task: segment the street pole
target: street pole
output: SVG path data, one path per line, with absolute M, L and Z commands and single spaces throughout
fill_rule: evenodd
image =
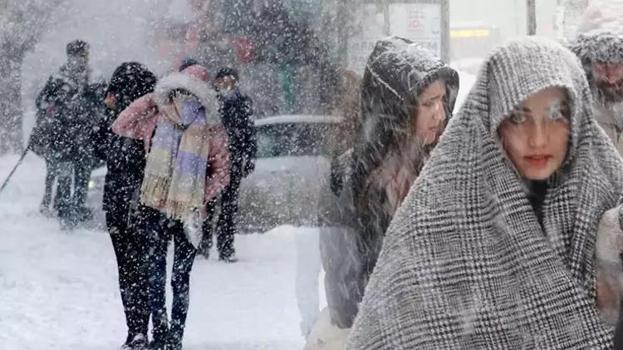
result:
M 350 3 L 346 1 L 336 1 L 337 10 L 336 11 L 337 22 L 341 24 L 337 26 L 337 40 L 338 46 L 337 55 L 340 66 L 344 67 L 348 66 L 348 34 L 347 28 L 350 28 L 352 25 L 352 19 L 347 17 L 347 15 L 349 12 L 349 7 Z
M 527 34 L 530 35 L 536 35 L 536 3 L 535 5 L 536 0 L 526 0 L 527 14 Z
M 446 63 L 450 63 L 450 29 L 449 31 L 450 15 L 449 0 L 442 0 L 441 3 L 441 59 Z

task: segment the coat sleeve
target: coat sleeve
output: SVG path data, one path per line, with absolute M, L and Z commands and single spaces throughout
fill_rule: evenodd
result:
M 122 111 L 112 125 L 112 129 L 114 133 L 122 136 L 137 139 L 144 140 L 149 138 L 152 131 L 154 130 L 158 113 L 156 104 L 153 99 L 151 94 L 147 94 L 132 102 L 127 108 Z
M 204 196 L 206 203 L 213 199 L 215 197 L 229 184 L 230 178 L 230 155 L 228 145 L 228 137 L 225 129 L 221 127 L 214 130 L 210 143 L 208 163 L 209 172 L 206 181 L 205 192 Z
M 256 158 L 257 148 L 257 140 L 256 131 L 253 120 L 253 107 L 252 102 L 250 98 L 246 98 L 243 103 L 242 110 L 243 119 L 246 123 L 245 128 L 245 139 L 244 143 L 246 147 L 244 157 L 246 158 L 246 162 L 254 162 Z
M 112 112 L 107 110 L 103 117 L 97 123 L 90 134 L 91 142 L 94 145 L 93 154 L 98 160 L 106 161 L 108 157 L 108 149 L 110 145 L 110 141 L 113 136 L 110 123 L 111 120 L 114 116 L 111 115 Z
M 51 76 L 46 83 L 44 87 L 40 92 L 36 98 L 35 103 L 37 108 L 41 110 L 46 110 L 49 108 L 53 108 L 63 97 L 59 92 L 63 84 L 62 81 Z
M 345 186 L 335 192 L 331 185 L 331 179 L 327 179 L 321 188 L 319 196 L 318 223 L 320 227 L 320 249 L 322 265 L 325 271 L 325 289 L 328 307 L 332 323 L 341 328 L 351 328 L 358 310 L 358 305 L 361 301 L 367 280 L 366 270 L 366 253 L 362 246 L 361 234 L 354 225 L 354 208 L 352 204 L 352 192 L 349 186 Z M 339 176 L 345 176 L 342 172 Z

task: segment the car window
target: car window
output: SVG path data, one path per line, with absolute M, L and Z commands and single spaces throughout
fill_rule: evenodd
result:
M 257 154 L 258 158 L 264 158 L 290 156 L 308 156 L 329 155 L 329 146 L 327 142 L 330 133 L 334 130 L 335 126 L 331 124 L 317 123 L 290 123 L 286 124 L 277 124 L 260 126 L 257 131 L 258 149 Z

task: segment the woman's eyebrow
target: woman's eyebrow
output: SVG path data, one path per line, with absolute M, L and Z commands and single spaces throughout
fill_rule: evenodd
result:
M 424 99 L 424 101 L 430 101 L 438 99 L 443 98 L 444 95 L 445 97 L 445 93 L 440 93 L 440 94 Z

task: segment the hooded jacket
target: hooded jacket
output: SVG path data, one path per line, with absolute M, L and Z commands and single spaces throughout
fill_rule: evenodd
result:
M 107 117 L 103 119 L 98 127 L 98 132 L 94 135 L 99 157 L 106 161 L 107 170 L 104 188 L 103 207 L 105 211 L 112 212 L 116 211 L 123 215 L 127 214 L 127 207 L 135 191 L 140 187 L 143 176 L 145 164 L 145 153 L 142 141 L 117 135 L 112 132 L 112 124 L 116 117 L 132 102 L 145 94 L 153 92 L 156 82 L 156 76 L 142 64 L 135 62 L 126 62 L 115 68 L 106 92 L 114 94 L 116 101 L 116 109 L 108 111 Z
M 623 102 L 613 103 L 604 99 L 595 82 L 592 71 L 592 63 L 618 63 L 623 64 L 623 0 L 592 0 L 583 15 L 576 38 L 571 44 L 571 50 L 581 59 L 594 99 L 594 116 L 616 146 L 619 153 L 623 155 Z
M 457 116 L 453 118 L 422 172 L 395 216 L 387 233 L 376 267 L 368 285 L 348 343 L 348 349 L 606 349 L 612 348 L 612 332 L 601 320 L 595 305 L 595 247 L 598 225 L 604 213 L 620 203 L 623 192 L 623 162 L 612 145 L 591 116 L 590 92 L 581 66 L 573 54 L 555 42 L 533 37 L 512 41 L 494 51 L 486 61 L 474 86 Z M 535 92 L 554 86 L 564 88 L 569 95 L 571 128 L 567 158 L 547 191 L 543 204 L 543 226 L 539 223 L 520 178 L 503 151 L 497 132 L 499 126 L 515 107 Z
M 334 161 L 330 180 L 321 192 L 319 208 L 319 221 L 322 226 L 320 244 L 322 259 L 326 273 L 325 286 L 332 321 L 342 328 L 349 328 L 357 312 L 357 305 L 361 300 L 364 288 L 376 262 L 386 230 L 393 215 L 396 205 L 377 184 L 392 157 L 391 148 L 396 139 L 407 133 L 412 113 L 416 107 L 418 95 L 433 81 L 440 79 L 446 83 L 446 114 L 448 118 L 455 102 L 459 84 L 458 74 L 416 44 L 402 38 L 390 38 L 378 42 L 368 61 L 362 83 L 362 93 L 361 124 L 358 128 L 354 147 Z M 429 150 L 420 150 L 415 154 L 408 154 L 413 164 L 411 176 L 417 176 Z M 407 168 L 411 165 L 400 163 L 400 167 Z

